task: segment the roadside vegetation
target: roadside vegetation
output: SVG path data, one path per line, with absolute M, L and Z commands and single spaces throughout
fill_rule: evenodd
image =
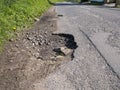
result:
M 116 7 L 120 8 L 120 0 L 116 0 Z
M 34 18 L 37 17 L 38 17 L 44 12 L 51 6 L 48 2 L 47 0 L 0 0 L 0 51 L 2 46 L 2 44 L 3 46 L 5 41 L 11 39 L 9 38 L 13 37 L 16 31 L 21 30 L 27 27 L 32 25 L 34 21 Z M 53 2 L 62 1 L 64 0 L 51 0 Z

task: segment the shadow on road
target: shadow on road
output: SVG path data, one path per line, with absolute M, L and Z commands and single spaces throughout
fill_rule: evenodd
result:
M 67 6 L 66 5 L 70 6 L 77 5 L 87 5 L 94 6 L 92 5 L 98 6 L 102 6 L 103 4 L 104 3 L 100 4 L 102 3 L 96 3 L 84 2 L 77 3 L 69 2 L 65 2 L 59 3 L 61 2 L 57 3 L 54 3 L 49 0 L 48 1 L 48 3 L 55 6 L 65 6 L 63 5 Z
M 70 5 L 81 5 L 78 3 L 67 2 L 61 3 L 54 3 L 49 0 L 48 1 L 48 3 L 55 6 L 61 6 L 64 5 L 62 6 L 67 5 L 69 6 Z

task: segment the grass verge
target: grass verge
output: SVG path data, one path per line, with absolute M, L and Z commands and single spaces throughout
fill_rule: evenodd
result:
M 22 30 L 24 28 L 28 26 L 31 26 L 33 24 L 34 20 L 34 18 L 39 16 L 43 13 L 51 6 L 48 2 L 47 0 L 1 0 L 0 3 L 0 50 L 1 50 L 3 46 L 5 41 L 10 39 L 10 38 L 14 36 L 14 32 L 19 31 L 17 30 Z M 64 0 L 52 0 L 52 2 L 62 1 Z

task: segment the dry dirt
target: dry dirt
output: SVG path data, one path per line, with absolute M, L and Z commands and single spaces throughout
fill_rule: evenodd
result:
M 40 20 L 35 23 L 34 26 L 30 30 L 26 30 L 22 32 L 17 34 L 19 36 L 14 40 L 10 40 L 5 46 L 4 50 L 0 55 L 0 90 L 28 90 L 29 87 L 31 87 L 32 83 L 36 82 L 38 80 L 43 79 L 51 73 L 55 71 L 62 63 L 65 63 L 71 60 L 72 60 L 73 56 L 74 49 L 78 47 L 74 41 L 74 38 L 70 35 L 61 34 L 57 35 L 53 34 L 53 32 L 57 30 L 57 23 L 56 21 L 58 17 L 56 15 L 54 11 L 54 8 L 52 8 L 46 12 L 41 18 L 40 16 Z M 65 47 L 71 50 L 71 52 L 67 55 L 63 55 L 62 53 L 58 52 L 57 53 L 53 50 L 61 47 Z

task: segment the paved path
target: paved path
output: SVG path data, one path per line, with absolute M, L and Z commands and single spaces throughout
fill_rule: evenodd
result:
M 58 29 L 59 29 L 57 33 L 64 33 L 73 35 L 78 46 L 74 53 L 74 58 L 73 60 L 62 65 L 61 65 L 57 71 L 51 74 L 45 79 L 41 82 L 36 83 L 35 85 L 37 90 L 42 87 L 42 89 L 40 90 L 120 90 L 120 9 L 102 7 L 102 6 L 79 5 L 78 5 L 59 5 L 55 6 L 58 16 L 60 16 L 57 23 L 58 23 Z

